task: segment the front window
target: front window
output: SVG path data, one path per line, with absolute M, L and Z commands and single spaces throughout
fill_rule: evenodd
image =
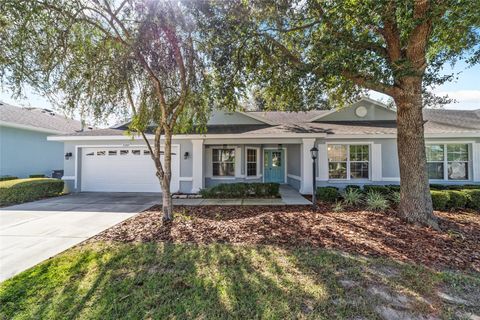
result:
M 258 159 L 257 158 L 258 154 L 257 153 L 257 149 L 246 149 L 247 153 L 246 155 L 247 175 L 248 176 L 257 176 L 257 163 Z
M 469 151 L 468 144 L 428 144 L 426 148 L 427 164 L 429 179 L 446 180 L 468 180 L 469 156 Z
M 212 170 L 213 176 L 235 176 L 235 149 L 231 148 L 226 149 L 212 149 Z
M 329 179 L 369 179 L 369 145 L 328 145 L 328 153 Z

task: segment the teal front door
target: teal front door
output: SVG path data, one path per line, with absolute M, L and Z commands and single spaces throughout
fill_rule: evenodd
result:
M 283 150 L 270 150 L 266 149 L 268 150 L 264 150 L 264 181 L 269 182 L 284 183 L 285 175 L 285 163 L 284 154 Z

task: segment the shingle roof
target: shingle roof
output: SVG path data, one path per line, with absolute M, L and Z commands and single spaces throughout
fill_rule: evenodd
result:
M 396 121 L 350 121 L 310 122 L 310 120 L 321 113 L 327 111 L 310 111 L 308 112 L 295 113 L 287 112 L 256 112 L 255 115 L 266 117 L 277 125 L 213 125 L 207 126 L 207 134 L 236 134 L 248 137 L 259 135 L 280 135 L 284 134 L 321 133 L 332 135 L 355 135 L 370 134 L 374 135 L 391 134 L 396 134 Z M 427 109 L 423 111 L 426 122 L 424 127 L 426 134 L 461 133 L 480 133 L 480 110 L 470 111 Z M 123 127 L 116 129 L 102 129 L 89 132 L 83 132 L 70 134 L 74 136 L 118 136 L 126 134 Z
M 265 119 L 277 124 L 297 123 L 306 122 L 310 122 L 310 120 L 320 115 L 330 112 L 330 110 L 314 110 L 310 111 L 293 112 L 281 111 L 254 111 L 246 112 L 246 114 L 252 114 L 258 117 L 265 118 Z
M 23 108 L 14 106 L 1 102 L 0 103 L 0 121 L 15 124 L 43 129 L 58 131 L 64 133 L 73 133 L 81 130 L 82 128 L 81 122 L 76 120 L 71 119 L 47 109 L 31 108 Z M 86 128 L 86 130 L 91 131 L 90 129 Z

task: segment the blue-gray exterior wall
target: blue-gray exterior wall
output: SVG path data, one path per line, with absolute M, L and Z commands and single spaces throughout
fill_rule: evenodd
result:
M 48 133 L 34 131 L 3 126 L 0 126 L 0 176 L 11 175 L 9 176 L 26 177 L 32 174 L 42 174 L 50 176 L 53 170 L 59 170 L 63 169 L 63 143 L 59 142 L 47 141 Z

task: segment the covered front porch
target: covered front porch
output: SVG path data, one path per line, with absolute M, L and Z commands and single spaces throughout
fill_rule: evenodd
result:
M 312 194 L 313 176 L 312 160 L 310 156 L 310 150 L 315 144 L 315 138 L 302 139 L 294 138 L 288 139 L 284 138 L 280 139 L 271 138 L 267 139 L 200 139 L 192 140 L 192 155 L 193 161 L 192 184 L 192 191 L 197 193 L 200 189 L 223 183 L 248 182 L 271 182 L 289 186 L 302 194 Z

